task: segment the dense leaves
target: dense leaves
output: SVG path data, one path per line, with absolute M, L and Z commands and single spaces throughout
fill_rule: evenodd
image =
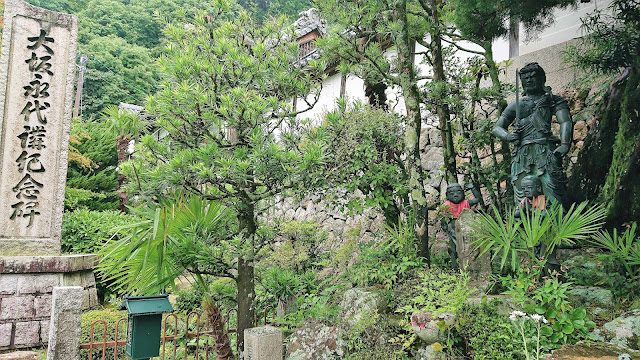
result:
M 325 65 L 318 62 L 312 62 L 303 67 L 295 63 L 298 53 L 294 35 L 283 19 L 275 19 L 259 27 L 245 12 L 230 22 L 226 17 L 230 9 L 229 4 L 220 4 L 214 13 L 199 13 L 193 23 L 171 25 L 166 29 L 167 43 L 159 60 L 163 80 L 158 92 L 148 98 L 147 109 L 155 127 L 160 128 L 159 137 L 148 135 L 143 137 L 135 158 L 123 167 L 128 179 L 137 179 L 128 190 L 130 194 L 142 194 L 151 196 L 179 188 L 209 200 L 225 200 L 234 213 L 238 228 L 234 231 L 237 251 L 236 261 L 224 267 L 226 273 L 237 272 L 239 345 L 242 350 L 243 329 L 254 326 L 254 262 L 259 225 L 256 220 L 261 211 L 262 201 L 289 189 L 301 186 L 322 160 L 322 144 L 312 140 L 301 141 L 300 131 L 305 127 L 296 120 L 297 114 L 290 103 L 293 98 L 299 98 L 299 113 L 309 109 L 316 101 L 315 91 Z M 224 269 L 215 262 L 211 271 L 220 273 Z M 224 251 L 225 247 L 214 247 L 210 251 Z M 197 262 L 198 258 L 183 257 Z
M 326 119 L 318 130 L 326 132 L 328 155 L 325 163 L 327 170 L 323 185 L 331 193 L 340 198 L 339 193 L 344 190 L 352 194 L 360 191 L 365 198 L 355 196 L 350 198 L 345 205 L 350 210 L 358 212 L 364 207 L 380 206 L 384 213 L 388 226 L 398 226 L 402 206 L 409 206 L 406 186 L 407 176 L 402 159 L 402 125 L 397 115 L 390 114 L 382 109 L 359 104 L 347 109 L 345 101 L 341 100 L 337 110 L 327 114 Z

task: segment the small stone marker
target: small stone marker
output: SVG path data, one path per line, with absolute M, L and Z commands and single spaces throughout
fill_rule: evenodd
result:
M 258 327 L 251 328 L 244 331 L 245 345 L 245 360 L 283 360 L 283 336 L 282 332 L 279 328 L 267 325 Z
M 38 360 L 37 354 L 35 352 L 31 351 L 16 351 L 18 352 L 14 352 L 5 354 L 0 354 L 0 360 Z
M 32 6 L 21 0 L 6 0 L 0 64 L 0 222 L 0 256 L 23 255 L 59 255 L 66 174 L 77 38 L 77 16 L 59 13 Z
M 473 246 L 470 244 L 473 239 L 471 235 L 474 231 L 472 227 L 475 220 L 475 213 L 468 209 L 464 209 L 461 213 L 456 222 L 457 251 L 459 264 L 460 268 L 468 273 L 472 284 L 480 288 L 488 284 L 488 279 L 491 274 L 491 267 L 490 254 L 487 253 L 481 256 L 478 255 L 479 251 L 474 251 Z
M 56 287 L 53 289 L 52 314 L 49 331 L 49 336 L 47 358 L 49 360 L 77 360 L 79 355 L 79 350 L 81 331 L 81 320 L 83 296 L 83 287 L 70 286 L 68 287 Z

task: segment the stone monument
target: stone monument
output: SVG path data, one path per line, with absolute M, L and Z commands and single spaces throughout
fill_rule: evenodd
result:
M 95 282 L 92 270 L 96 258 L 92 255 L 61 256 L 61 231 L 66 173 L 77 38 L 77 18 L 72 15 L 53 12 L 30 5 L 21 0 L 6 0 L 0 62 L 0 185 L 0 350 L 38 346 L 47 343 L 53 288 L 57 286 L 82 286 L 84 294 L 83 304 L 86 309 L 97 304 Z
M 480 249 L 474 249 L 472 243 L 474 230 L 473 225 L 477 216 L 469 208 L 461 212 L 455 224 L 455 230 L 457 238 L 457 251 L 460 269 L 469 273 L 470 282 L 473 286 L 479 289 L 484 290 L 489 283 L 489 278 L 491 275 L 491 258 L 489 252 L 480 256 Z

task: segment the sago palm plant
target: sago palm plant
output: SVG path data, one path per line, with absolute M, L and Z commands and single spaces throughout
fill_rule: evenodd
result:
M 204 308 L 211 325 L 215 336 L 218 359 L 232 359 L 233 355 L 228 336 L 224 330 L 219 307 L 210 296 L 209 287 L 203 278 L 206 274 L 211 275 L 233 277 L 234 245 L 234 217 L 231 211 L 218 202 L 209 201 L 195 196 L 181 197 L 174 201 L 164 200 L 160 203 L 129 210 L 144 219 L 137 223 L 119 228 L 128 235 L 110 241 L 99 253 L 101 260 L 97 269 L 103 279 L 112 283 L 120 293 L 145 295 L 161 293 L 174 286 L 174 281 L 178 276 L 187 275 L 194 286 L 210 297 L 205 300 Z
M 637 224 L 634 222 L 626 228 L 624 232 L 619 234 L 616 228 L 613 229 L 613 234 L 606 231 L 598 233 L 590 242 L 591 244 L 609 251 L 611 256 L 619 263 L 623 266 L 628 276 L 633 279 L 640 279 L 640 238 L 636 236 Z
M 572 205 L 566 212 L 558 203 L 544 212 L 535 211 L 530 214 L 523 214 L 522 220 L 515 218 L 513 211 L 509 211 L 503 219 L 494 205 L 492 214 L 481 212 L 477 217 L 474 224 L 473 243 L 474 247 L 480 250 L 480 254 L 491 252 L 492 260 L 500 257 L 500 270 L 510 269 L 513 273 L 520 266 L 523 258 L 533 262 L 537 261 L 533 248 L 540 243 L 545 260 L 561 244 L 574 244 L 578 241 L 583 241 L 588 239 L 600 229 L 603 224 L 606 213 L 602 206 L 588 207 L 587 202 L 576 205 Z

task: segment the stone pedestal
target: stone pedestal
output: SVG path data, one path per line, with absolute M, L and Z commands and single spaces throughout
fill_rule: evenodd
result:
M 279 328 L 268 325 L 264 326 L 246 329 L 244 333 L 245 343 L 245 360 L 283 360 L 283 337 L 282 332 Z
M 471 235 L 474 231 L 472 226 L 475 220 L 475 216 L 474 212 L 468 209 L 464 209 L 461 213 L 456 222 L 457 252 L 460 269 L 464 270 L 469 274 L 471 283 L 477 287 L 481 288 L 488 284 L 489 278 L 491 274 L 491 268 L 490 253 L 479 256 L 479 251 L 475 251 L 471 243 L 473 239 Z
M 82 308 L 87 309 L 97 306 L 98 302 L 94 275 L 92 270 L 96 261 L 96 255 L 73 255 L 71 256 L 30 256 L 0 257 L 0 350 L 25 348 L 44 345 L 48 342 L 53 288 L 60 286 L 78 286 L 83 289 L 82 298 Z

